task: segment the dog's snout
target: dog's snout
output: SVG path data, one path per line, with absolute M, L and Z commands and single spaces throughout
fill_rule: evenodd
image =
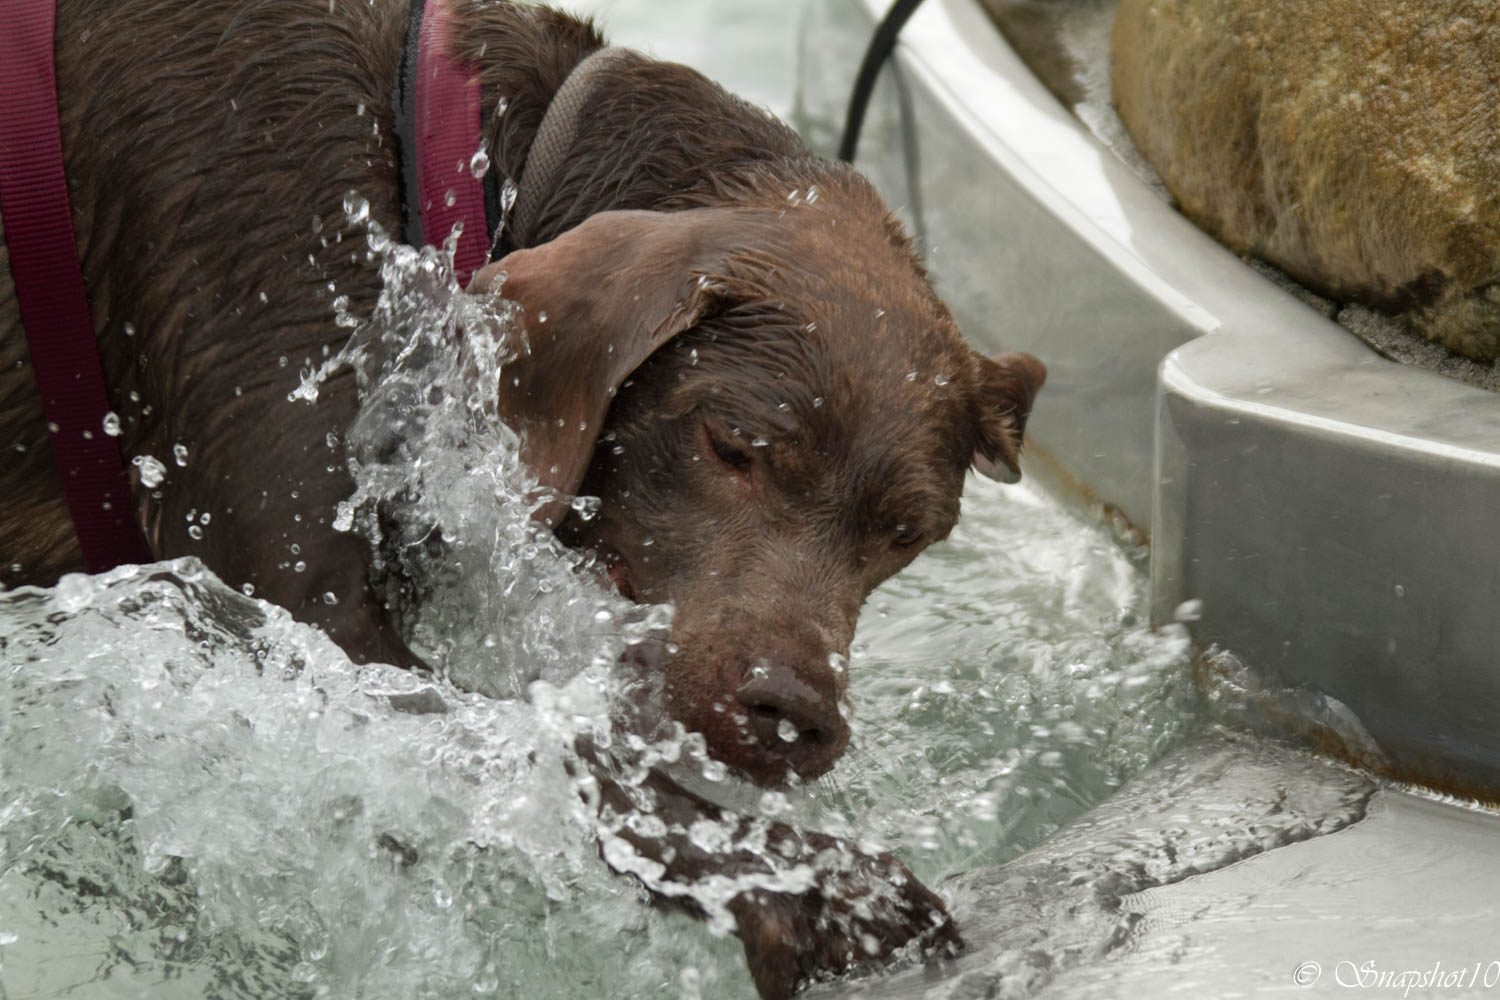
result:
M 820 685 L 806 678 L 794 668 L 783 663 L 763 659 L 752 668 L 750 678 L 735 691 L 736 698 L 747 712 L 750 728 L 758 743 L 766 750 L 789 758 L 796 769 L 800 756 L 820 757 L 822 751 L 842 742 L 844 726 L 833 684 Z

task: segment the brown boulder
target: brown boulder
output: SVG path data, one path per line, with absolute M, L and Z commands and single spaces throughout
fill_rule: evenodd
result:
M 1189 217 L 1234 250 L 1269 260 L 1323 295 L 1407 315 L 1423 335 L 1471 358 L 1490 362 L 1500 356 L 1500 3 L 1493 0 L 1121 0 L 1112 36 L 1114 99 L 1132 137 Z

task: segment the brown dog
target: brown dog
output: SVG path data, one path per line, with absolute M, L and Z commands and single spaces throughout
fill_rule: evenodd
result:
M 626 53 L 600 71 L 561 167 L 471 288 L 520 302 L 531 351 L 506 368 L 501 406 L 545 487 L 602 497 L 602 514 L 586 523 L 547 509 L 563 541 L 600 552 L 626 597 L 676 604 L 675 653 L 662 667 L 670 712 L 726 763 L 764 785 L 822 775 L 846 747 L 844 656 L 864 597 L 953 526 L 967 468 L 1015 478 L 1023 427 L 1045 369 L 1028 355 L 983 359 L 964 344 L 896 222 L 862 177 L 810 154 L 789 129 L 689 70 Z M 359 401 L 348 371 L 328 382 L 315 409 L 286 403 L 300 367 L 343 344 L 331 304 L 336 294 L 368 312 L 381 280 L 344 217 L 343 195 L 358 191 L 387 232 L 402 233 L 400 172 L 391 111 L 409 10 L 401 0 L 348 3 L 132 0 L 60 0 L 57 55 L 64 146 L 78 247 L 125 455 L 187 453 L 160 489 L 136 488 L 137 512 L 154 556 L 197 555 L 231 585 L 245 584 L 326 630 L 356 659 L 414 663 L 369 581 L 366 543 L 329 525 L 351 482 L 328 442 L 350 423 Z M 804 977 L 888 952 L 912 938 L 957 940 L 939 902 L 891 859 L 845 853 L 849 861 L 819 894 L 748 893 L 733 904 L 761 991 L 785 995 Z M 0 269 L 0 494 L 0 580 L 49 584 L 82 565 L 40 409 L 8 269 Z M 455 0 L 457 58 L 482 67 L 485 93 L 507 99 L 485 135 L 493 170 L 526 184 L 528 153 L 551 99 L 575 66 L 604 43 L 590 26 L 543 7 Z M 677 874 L 760 862 L 708 854 L 671 835 L 655 842 L 626 837 Z M 902 903 L 882 914 L 829 922 L 873 883 L 894 880 Z M 825 850 L 832 841 L 775 828 L 786 855 Z M 664 816 L 703 807 L 659 782 Z M 186 532 L 189 511 L 213 512 L 200 538 Z

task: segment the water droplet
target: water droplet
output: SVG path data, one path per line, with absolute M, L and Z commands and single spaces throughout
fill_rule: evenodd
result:
M 778 737 L 785 742 L 789 743 L 793 743 L 797 742 L 799 735 L 797 728 L 789 719 L 783 718 L 778 722 L 777 733 Z
M 1174 620 L 1185 623 L 1198 621 L 1202 618 L 1203 608 L 1203 603 L 1201 599 L 1190 599 L 1179 604 L 1174 611 Z
M 366 112 L 366 104 L 362 101 L 357 104 L 356 113 L 357 116 L 364 116 Z
M 947 375 L 939 374 L 934 376 L 934 383 L 939 386 L 945 386 L 949 384 L 951 380 Z
M 699 355 L 698 349 L 694 348 L 690 350 L 689 358 L 691 367 L 698 365 Z
M 297 555 L 301 553 L 300 544 L 296 543 L 292 543 L 289 547 L 289 551 L 294 555 Z
M 808 322 L 804 328 L 805 332 L 810 334 L 817 331 L 818 327 L 816 322 Z
M 123 332 L 128 337 L 132 337 L 136 332 L 136 327 L 134 323 L 128 321 L 123 324 Z
M 753 438 L 751 442 L 752 447 L 761 448 L 767 447 L 770 443 L 765 437 L 758 436 Z
M 203 529 L 198 525 L 194 524 L 189 526 L 187 530 L 190 537 L 195 541 L 203 539 Z
M 338 597 L 331 591 L 325 591 L 322 597 L 325 604 L 330 606 L 338 604 Z
M 120 417 L 111 410 L 104 415 L 102 423 L 103 432 L 110 437 L 118 437 L 121 433 Z
M 181 443 L 173 444 L 172 451 L 175 463 L 178 467 L 184 467 L 187 465 L 188 453 L 187 447 Z
M 253 596 L 255 589 L 254 584 L 247 582 L 242 584 L 240 589 L 244 595 L 248 597 Z
M 476 180 L 484 177 L 490 166 L 490 158 L 483 148 L 474 153 L 469 162 L 470 173 Z
M 149 455 L 137 455 L 132 459 L 132 463 L 137 469 L 141 484 L 148 488 L 153 488 L 159 485 L 165 478 L 166 468 L 160 461 Z
M 886 310 L 883 308 L 877 308 L 874 313 L 875 318 L 878 319 L 882 317 L 886 314 Z
M 211 514 L 206 511 L 199 516 L 199 523 L 206 526 L 211 522 Z
M 451 208 L 455 205 L 457 200 L 456 191 L 452 189 L 448 189 L 444 195 L 444 202 L 446 206 Z
M 819 195 L 818 188 L 814 185 L 809 188 L 805 199 L 808 204 L 816 203 Z
M 1404 586 L 1400 584 L 1396 584 L 1394 587 L 1395 596 L 1399 598 L 1403 598 L 1406 592 Z
M 296 573 L 303 573 L 306 569 L 306 562 L 299 560 L 294 564 L 293 568 Z
M 544 310 L 538 312 L 537 319 L 539 324 L 543 324 L 547 322 L 547 314 Z
M 818 397 L 814 397 L 812 401 L 813 408 L 818 408 L 822 406 L 824 402 L 824 398 L 820 396 Z
M 369 204 L 367 200 L 351 190 L 344 196 L 343 207 L 350 224 L 357 225 L 364 223 L 369 220 Z

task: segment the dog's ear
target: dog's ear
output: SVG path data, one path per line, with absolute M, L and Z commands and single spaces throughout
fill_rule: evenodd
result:
M 619 385 L 661 345 L 704 319 L 714 307 L 728 259 L 744 242 L 757 214 L 743 209 L 709 208 L 678 212 L 612 211 L 597 214 L 548 243 L 514 252 L 476 273 L 468 291 L 495 294 L 520 304 L 525 349 L 500 371 L 499 414 L 522 438 L 522 456 L 543 486 L 559 497 L 542 505 L 537 517 L 554 528 L 568 511 L 561 498 L 575 493 L 585 475 L 609 405 Z
M 973 457 L 974 468 L 983 475 L 1003 483 L 1016 483 L 1021 477 L 1019 461 L 1024 430 L 1035 396 L 1046 380 L 1046 367 L 1036 358 L 1026 353 L 1005 353 L 990 359 L 981 357 L 979 367 L 978 415 L 979 433 Z

